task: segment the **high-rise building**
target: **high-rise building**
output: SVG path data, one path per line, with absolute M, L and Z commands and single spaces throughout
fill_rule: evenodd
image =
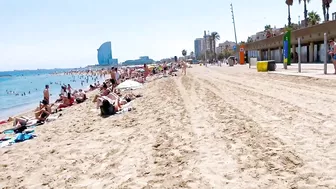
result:
M 194 45 L 194 49 L 195 57 L 198 58 L 201 56 L 204 44 L 202 43 L 204 43 L 204 39 L 202 38 L 197 38 L 196 40 L 195 38 Z
M 112 56 L 111 42 L 109 41 L 104 43 L 96 50 L 98 51 L 97 56 L 98 61 L 99 65 L 114 65 L 114 66 L 118 64 L 118 59 L 113 59 Z

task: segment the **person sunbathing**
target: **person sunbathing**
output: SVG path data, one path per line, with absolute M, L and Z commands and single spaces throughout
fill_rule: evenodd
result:
M 59 94 L 59 98 L 57 99 L 56 99 L 55 103 L 59 103 L 63 101 L 62 94 Z
M 122 105 L 120 97 L 115 93 L 111 92 L 111 93 L 105 96 L 104 96 L 97 98 L 97 109 L 99 109 L 100 105 L 101 107 L 104 100 L 108 100 L 110 103 L 114 105 L 116 111 L 118 111 L 122 108 L 121 105 Z
M 87 99 L 86 95 L 84 91 L 81 90 L 83 89 L 79 89 L 79 90 L 75 95 L 76 102 L 78 103 L 78 104 L 83 102 Z
M 100 94 L 95 95 L 94 100 L 93 98 L 93 102 L 97 102 L 97 99 L 100 97 L 108 95 L 110 93 L 110 89 L 109 91 L 107 84 L 104 84 L 102 88 L 101 89 Z
M 62 103 L 56 108 L 58 109 L 65 108 L 73 105 L 74 101 L 74 99 L 71 95 L 69 92 L 67 97 L 64 96 L 62 97 L 63 99 Z
M 16 118 L 16 116 L 13 120 L 13 125 L 14 127 L 9 129 L 3 130 L 5 131 L 0 132 L 1 135 L 1 133 L 12 132 L 17 133 L 21 133 L 25 130 L 27 129 L 27 124 L 28 120 L 23 118 Z
M 89 90 L 84 91 L 87 92 L 93 91 L 98 88 L 92 85 L 90 85 L 89 88 Z
M 35 113 L 34 111 L 35 117 L 38 121 L 45 121 L 47 118 L 51 113 L 51 107 L 46 100 L 43 100 L 40 104 L 40 106 L 36 108 Z

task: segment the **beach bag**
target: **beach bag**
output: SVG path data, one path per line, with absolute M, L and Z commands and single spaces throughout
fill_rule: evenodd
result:
M 114 107 L 113 104 L 111 104 L 108 100 L 104 99 L 101 106 L 100 105 L 101 116 L 105 116 L 114 115 L 116 112 Z

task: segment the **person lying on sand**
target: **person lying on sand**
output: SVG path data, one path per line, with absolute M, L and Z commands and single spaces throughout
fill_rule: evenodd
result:
M 55 103 L 59 103 L 63 101 L 62 94 L 59 94 L 59 98 L 57 99 L 56 99 Z
M 73 105 L 74 101 L 74 98 L 70 95 L 72 94 L 68 93 L 67 96 L 68 97 L 62 96 L 62 103 L 56 108 L 58 109 L 65 108 Z
M 86 94 L 82 89 L 78 89 L 80 90 L 78 92 L 74 94 L 76 101 L 78 104 L 83 102 L 87 99 Z
M 92 85 L 90 85 L 88 90 L 85 90 L 85 92 L 88 92 L 93 91 L 98 88 Z
M 121 109 L 121 104 L 122 106 L 120 99 L 118 95 L 112 92 L 111 93 L 105 96 L 104 96 L 97 98 L 97 106 L 96 106 L 98 110 L 103 104 L 103 101 L 106 100 L 107 100 L 112 104 L 114 105 L 116 111 L 120 111 L 118 110 Z

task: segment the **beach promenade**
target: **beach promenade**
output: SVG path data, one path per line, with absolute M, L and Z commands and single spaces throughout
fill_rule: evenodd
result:
M 283 64 L 279 63 L 277 65 L 277 70 L 274 72 L 268 72 L 271 73 L 280 74 L 296 76 L 301 76 L 317 78 L 326 79 L 331 79 L 336 80 L 336 76 L 334 73 L 334 67 L 332 63 L 327 64 L 327 74 L 324 74 L 324 64 L 322 63 L 316 63 L 312 64 L 308 63 L 302 63 L 301 66 L 301 73 L 298 72 L 298 64 L 293 64 L 287 67 L 287 70 L 283 69 Z
M 147 83 L 141 91 L 142 97 L 135 100 L 132 105 L 137 109 L 126 113 L 105 118 L 100 117 L 97 112 L 91 111 L 95 106 L 90 100 L 65 110 L 60 118 L 36 129 L 37 138 L 8 148 L 0 148 L 0 186 L 11 188 L 25 187 L 30 188 L 223 188 L 235 189 L 272 188 L 335 188 L 336 184 L 336 107 L 336 84 L 334 80 L 306 77 L 289 76 L 282 74 L 259 73 L 254 69 L 249 69 L 245 66 L 223 67 L 212 66 L 206 67 L 196 65 L 188 71 L 188 75 L 164 78 Z

